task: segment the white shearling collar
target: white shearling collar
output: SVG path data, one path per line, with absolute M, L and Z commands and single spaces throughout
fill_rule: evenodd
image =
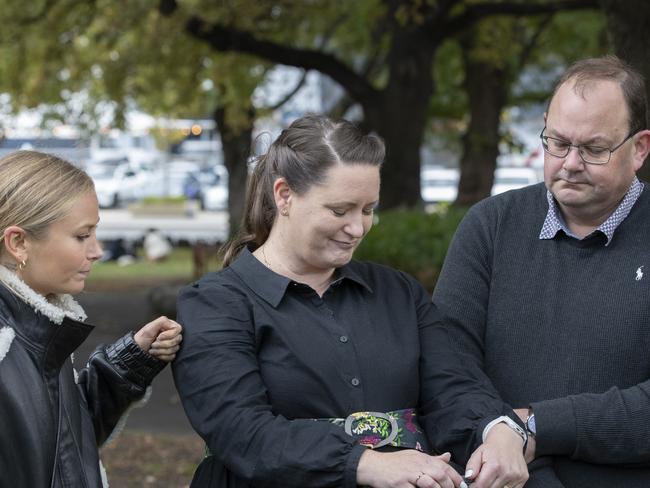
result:
M 15 336 L 14 330 L 10 327 L 7 326 L 0 328 L 0 362 L 2 361 L 8 352 L 12 342 Z

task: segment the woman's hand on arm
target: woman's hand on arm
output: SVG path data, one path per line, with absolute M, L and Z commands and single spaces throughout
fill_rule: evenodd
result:
M 182 340 L 182 328 L 180 324 L 164 316 L 162 316 L 142 327 L 134 336 L 135 341 L 141 349 L 160 360 L 167 362 L 171 362 L 175 357 L 177 351 Z
M 510 488 L 522 488 L 529 478 L 527 464 L 522 451 L 522 438 L 504 423 L 495 425 L 489 432 L 486 441 L 476 449 L 468 461 L 466 477 L 473 479 L 472 488 L 502 488 L 506 486 Z
M 357 469 L 357 484 L 361 486 L 367 486 L 375 488 L 466 488 L 462 478 L 449 464 L 450 454 L 446 453 L 440 456 L 430 456 L 419 451 L 410 449 L 387 453 L 378 452 L 369 449 L 361 455 Z

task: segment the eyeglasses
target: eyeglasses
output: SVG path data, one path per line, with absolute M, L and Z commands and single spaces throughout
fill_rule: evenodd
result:
M 544 150 L 551 155 L 560 158 L 566 158 L 572 147 L 577 149 L 582 160 L 586 163 L 600 165 L 607 164 L 610 160 L 612 153 L 622 146 L 626 142 L 635 135 L 637 131 L 633 131 L 619 144 L 612 148 L 594 145 L 580 145 L 572 144 L 564 140 L 544 135 L 546 128 L 545 126 L 540 135 Z

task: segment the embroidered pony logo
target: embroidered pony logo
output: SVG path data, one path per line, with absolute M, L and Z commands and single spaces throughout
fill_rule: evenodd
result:
M 642 270 L 644 266 L 640 266 L 636 271 L 636 275 L 635 279 L 636 281 L 640 281 L 643 277 L 643 274 Z

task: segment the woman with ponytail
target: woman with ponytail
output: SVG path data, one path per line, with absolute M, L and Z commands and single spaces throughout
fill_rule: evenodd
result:
M 352 261 L 353 253 L 373 224 L 373 212 L 379 201 L 380 169 L 386 151 L 380 138 L 362 133 L 352 123 L 313 115 L 300 118 L 284 130 L 258 162 L 250 179 L 241 233 L 226 246 L 223 271 L 208 274 L 180 292 L 177 315 L 185 328 L 184 341 L 173 367 L 176 384 L 190 422 L 207 444 L 208 454 L 193 477 L 192 488 L 295 487 L 461 487 L 464 482 L 449 464 L 449 454 L 433 455 L 424 422 L 419 420 L 431 401 L 424 385 L 429 372 L 424 337 L 436 321 L 436 314 L 426 291 L 409 275 L 375 264 Z

